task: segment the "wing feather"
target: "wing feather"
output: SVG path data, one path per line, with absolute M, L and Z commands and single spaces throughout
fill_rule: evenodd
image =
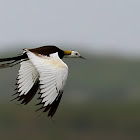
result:
M 17 83 L 18 86 L 17 91 L 18 96 L 14 99 L 18 99 L 18 101 L 23 100 L 22 103 L 23 105 L 23 103 L 27 104 L 34 96 L 38 89 L 39 85 L 38 81 L 39 75 L 39 74 L 34 66 L 30 60 L 26 60 L 28 61 L 23 61 L 19 64 L 21 65 L 20 68 L 19 73 L 17 79 L 18 80 Z
M 40 92 L 41 94 L 40 99 L 42 99 L 41 104 L 43 103 L 43 107 L 40 109 L 45 108 L 44 112 L 48 111 L 49 109 L 49 113 L 48 116 L 53 116 L 58 106 L 63 93 L 64 85 L 65 85 L 68 73 L 68 68 L 66 64 L 59 58 L 58 53 L 51 54 L 49 57 L 45 56 L 39 56 L 33 53 L 28 50 L 26 50 L 28 57 L 33 64 L 37 70 L 40 76 L 39 78 L 40 90 L 41 90 Z

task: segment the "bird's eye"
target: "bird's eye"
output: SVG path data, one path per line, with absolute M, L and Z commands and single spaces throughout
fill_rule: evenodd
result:
M 78 55 L 78 53 L 75 53 L 75 55 Z

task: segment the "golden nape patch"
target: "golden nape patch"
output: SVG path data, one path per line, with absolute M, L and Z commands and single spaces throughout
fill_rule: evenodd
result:
M 65 56 L 66 55 L 70 55 L 71 53 L 71 51 L 69 51 L 63 50 Z

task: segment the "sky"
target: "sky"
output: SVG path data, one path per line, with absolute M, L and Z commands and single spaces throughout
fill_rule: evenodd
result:
M 90 52 L 109 53 L 114 53 L 133 56 L 140 56 L 140 4 L 140 0 L 0 0 L 0 52 L 7 51 L 15 45 L 19 50 L 25 44 L 37 47 L 39 46 L 52 44 L 57 45 L 61 48 L 65 48 L 65 45 L 72 46 L 78 47 L 78 50 L 82 49 L 86 50 Z

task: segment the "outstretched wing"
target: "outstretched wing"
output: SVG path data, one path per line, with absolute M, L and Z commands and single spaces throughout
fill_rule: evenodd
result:
M 56 111 L 63 93 L 64 85 L 65 85 L 68 73 L 68 68 L 66 64 L 58 57 L 58 53 L 51 54 L 50 56 L 37 55 L 33 53 L 28 50 L 26 50 L 27 52 L 27 54 L 30 60 L 34 65 L 39 73 L 40 77 L 39 77 L 41 94 L 40 99 L 42 99 L 40 103 L 38 104 L 44 104 L 42 105 L 44 106 L 39 109 L 45 108 L 44 112 L 48 111 L 49 110 L 48 116 L 50 116 L 52 117 Z
M 17 93 L 15 93 L 19 95 L 14 99 L 18 99 L 18 101 L 23 100 L 22 103 L 23 105 L 23 103 L 27 104 L 34 96 L 38 89 L 39 84 L 38 86 L 39 80 L 38 82 L 39 74 L 38 72 L 30 60 L 25 60 L 27 61 L 23 61 L 19 64 L 21 65 L 20 68 L 19 73 L 17 79 L 18 80 L 17 83 Z

